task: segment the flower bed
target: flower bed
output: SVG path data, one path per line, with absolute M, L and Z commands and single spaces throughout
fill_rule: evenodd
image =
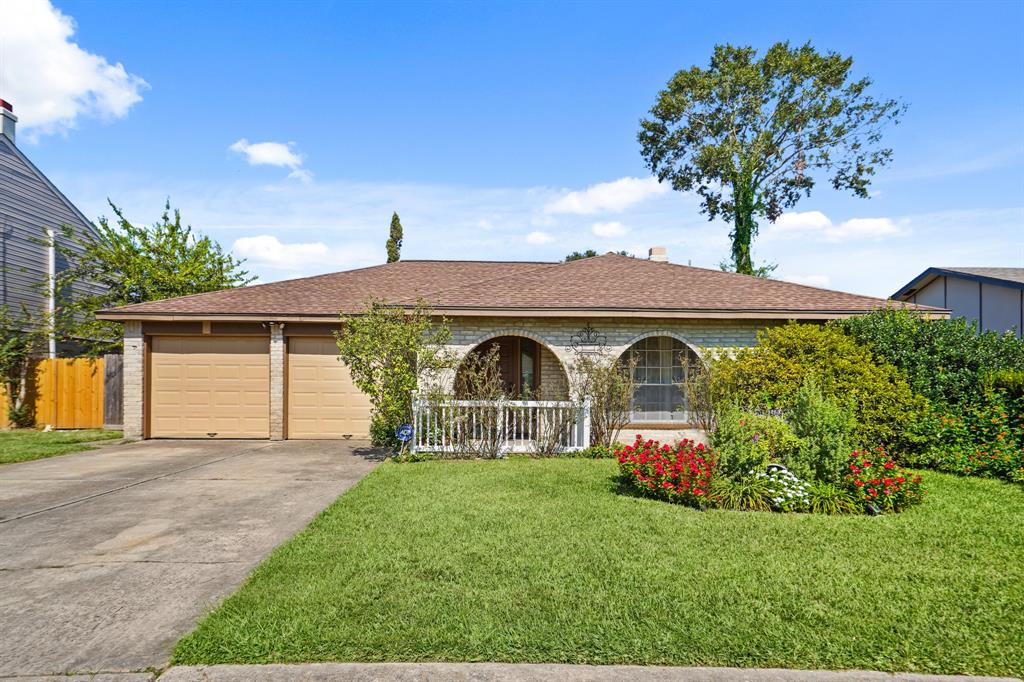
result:
M 654 440 L 644 440 L 638 434 L 633 445 L 623 447 L 617 451 L 620 473 L 633 489 L 648 495 L 697 507 L 705 506 L 708 499 L 708 490 L 717 465 L 714 455 L 701 444 L 685 438 L 674 448 L 667 444 L 663 445 Z
M 850 455 L 848 470 L 841 483 L 833 484 L 826 481 L 802 479 L 777 463 L 771 463 L 763 470 L 751 470 L 741 475 L 731 475 L 720 469 L 716 453 L 702 444 L 686 439 L 674 446 L 638 436 L 632 445 L 616 448 L 620 479 L 627 488 L 642 495 L 699 508 L 719 508 L 732 510 L 828 513 L 868 513 L 899 512 L 923 500 L 926 493 L 920 476 L 897 466 L 882 448 L 875 452 L 855 451 Z

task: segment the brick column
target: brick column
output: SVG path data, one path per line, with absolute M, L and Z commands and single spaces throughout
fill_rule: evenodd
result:
M 283 440 L 284 436 L 285 371 L 286 353 L 286 342 L 283 332 L 283 325 L 276 323 L 270 323 L 270 440 Z
M 126 438 L 142 439 L 144 431 L 144 402 L 145 398 L 144 355 L 144 340 L 141 321 L 125 321 L 124 326 L 123 359 L 123 433 Z

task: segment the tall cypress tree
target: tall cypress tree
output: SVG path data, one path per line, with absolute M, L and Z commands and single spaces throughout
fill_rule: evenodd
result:
M 386 243 L 387 255 L 387 262 L 392 263 L 400 260 L 400 253 L 403 237 L 403 229 L 397 212 L 394 212 L 391 220 L 389 238 Z

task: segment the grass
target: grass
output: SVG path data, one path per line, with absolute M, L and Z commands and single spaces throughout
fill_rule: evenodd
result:
M 119 431 L 108 431 L 100 429 L 86 429 L 84 430 L 66 430 L 45 432 L 33 430 L 20 430 L 0 433 L 0 465 L 39 459 L 81 451 L 94 449 L 93 443 L 106 440 L 119 439 L 123 434 Z
M 1024 490 L 1000 482 L 928 473 L 929 500 L 903 514 L 879 517 L 795 515 L 718 511 L 703 512 L 615 493 L 613 462 L 574 460 L 384 464 L 315 519 L 308 528 L 273 552 L 240 589 L 175 646 L 175 664 L 334 661 L 497 661 L 783 667 L 1019 675 L 1024 670 Z

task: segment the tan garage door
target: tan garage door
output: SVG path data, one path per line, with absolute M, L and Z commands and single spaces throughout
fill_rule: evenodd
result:
M 333 337 L 290 337 L 289 341 L 287 410 L 288 414 L 288 439 L 328 439 L 349 438 L 364 439 L 369 437 L 370 401 L 353 383 L 347 367 L 338 360 L 338 350 Z
M 156 438 L 269 438 L 269 339 L 257 337 L 171 337 L 157 336 L 152 338 L 150 364 L 150 436 Z

